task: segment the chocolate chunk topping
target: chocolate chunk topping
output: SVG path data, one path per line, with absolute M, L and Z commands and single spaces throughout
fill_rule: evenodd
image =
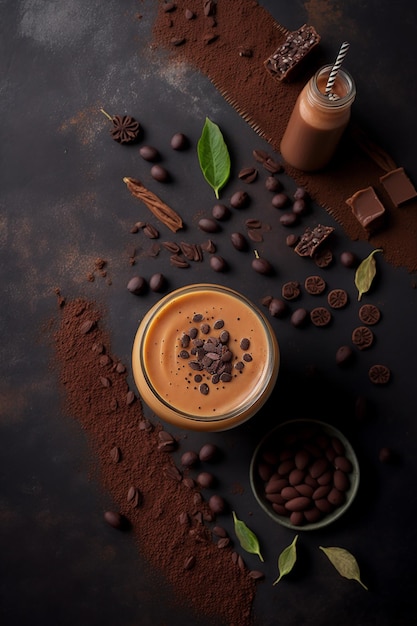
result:
M 284 43 L 266 60 L 264 64 L 269 73 L 276 79 L 280 81 L 288 81 L 296 74 L 305 58 L 314 50 L 319 43 L 321 38 L 313 27 L 305 24 L 299 29 L 288 34 Z
M 317 226 L 312 229 L 307 227 L 299 242 L 294 249 L 299 256 L 308 256 L 312 257 L 317 249 L 331 234 L 334 230 L 334 228 L 318 224 Z

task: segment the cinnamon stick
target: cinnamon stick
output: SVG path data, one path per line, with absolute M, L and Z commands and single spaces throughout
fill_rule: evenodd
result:
M 183 222 L 180 216 L 175 211 L 162 201 L 159 197 L 149 190 L 139 181 L 125 176 L 123 179 L 132 195 L 142 201 L 158 220 L 168 227 L 171 231 L 176 232 L 183 227 Z

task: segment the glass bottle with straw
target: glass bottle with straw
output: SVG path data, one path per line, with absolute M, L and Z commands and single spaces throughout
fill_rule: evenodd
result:
M 318 70 L 302 90 L 297 100 L 281 141 L 280 149 L 283 157 L 288 164 L 303 171 L 315 171 L 324 168 L 332 158 L 350 118 L 351 110 L 356 94 L 355 84 L 349 73 L 341 67 L 349 47 L 348 43 L 344 41 L 334 64 L 324 66 Z

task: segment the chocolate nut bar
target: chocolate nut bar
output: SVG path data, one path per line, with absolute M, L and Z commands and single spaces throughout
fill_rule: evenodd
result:
M 288 34 L 285 41 L 264 63 L 265 66 L 269 73 L 278 81 L 289 81 L 294 78 L 301 64 L 319 43 L 321 38 L 313 26 L 305 24 L 298 29 Z

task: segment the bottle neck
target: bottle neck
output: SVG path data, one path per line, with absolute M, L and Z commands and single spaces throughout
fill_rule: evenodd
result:
M 326 94 L 326 88 L 329 76 L 332 69 L 330 64 L 319 69 L 307 84 L 306 95 L 309 104 L 322 110 L 332 112 L 343 111 L 350 108 L 356 96 L 356 88 L 353 80 L 349 73 L 345 70 L 340 69 L 337 74 L 336 79 L 330 93 Z

